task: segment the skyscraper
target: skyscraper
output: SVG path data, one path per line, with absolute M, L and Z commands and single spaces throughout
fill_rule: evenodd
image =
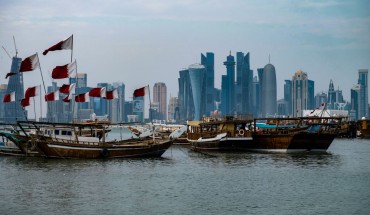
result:
M 234 56 L 232 56 L 230 51 L 230 53 L 228 57 L 227 55 L 227 60 L 223 63 L 226 67 L 226 72 L 227 74 L 222 76 L 221 91 L 221 111 L 223 115 L 228 115 L 232 114 L 236 111 L 235 106 L 235 63 Z
M 125 122 L 126 120 L 126 115 L 129 114 L 126 109 L 125 106 L 125 84 L 121 82 L 114 82 L 112 85 L 114 89 L 117 89 L 118 95 L 118 99 L 115 99 L 111 101 L 112 105 L 112 122 Z
M 236 104 L 236 111 L 243 114 L 252 113 L 252 92 L 253 74 L 253 70 L 250 69 L 250 55 L 248 52 L 245 56 L 243 52 L 237 52 L 236 54 L 237 58 L 236 69 L 236 87 L 235 85 L 236 96 L 235 100 Z
M 314 101 L 314 81 L 308 79 L 307 73 L 303 72 L 302 70 L 298 70 L 294 75 L 292 79 L 292 96 L 293 112 L 293 116 L 302 116 L 303 110 L 306 110 L 313 109 L 315 104 Z
M 358 72 L 359 77 L 358 80 L 358 84 L 362 85 L 361 86 L 359 98 L 359 104 L 358 117 L 360 118 L 365 117 L 369 117 L 368 97 L 368 69 L 359 69 Z
M 178 94 L 179 102 L 180 121 L 192 120 L 194 117 L 194 104 L 192 91 L 190 82 L 189 71 L 188 69 L 184 69 L 179 71 L 180 78 L 178 78 L 179 90 Z
M 361 85 L 359 84 L 355 84 L 351 89 L 351 107 L 350 114 L 351 120 L 357 120 L 361 118 L 360 106 L 361 100 L 360 102 L 361 96 Z
M 209 115 L 211 111 L 212 113 L 215 109 L 215 105 L 214 100 L 215 102 L 214 93 L 214 53 L 208 52 L 207 51 L 206 56 L 202 54 L 201 55 L 201 64 L 206 68 L 205 93 L 205 111 L 206 115 Z
M 200 120 L 202 116 L 205 112 L 204 111 L 205 103 L 203 98 L 205 98 L 205 82 L 206 70 L 204 66 L 200 64 L 193 64 L 189 66 L 189 75 L 192 92 L 194 104 L 194 120 Z
M 269 117 L 274 116 L 277 112 L 277 93 L 276 80 L 276 76 L 275 67 L 271 64 L 269 63 L 264 67 L 262 77 L 261 98 L 262 100 L 261 105 L 262 113 L 262 117 Z
M 158 82 L 160 83 L 155 83 L 153 87 L 153 102 L 158 104 L 158 111 L 160 115 L 158 119 L 161 120 L 167 120 L 167 88 L 165 84 L 166 83 Z
M 168 110 L 168 121 L 171 122 L 178 122 L 180 120 L 179 111 L 179 101 L 177 97 L 170 97 L 169 101 Z
M 292 115 L 292 81 L 290 80 L 285 80 L 284 89 L 284 99 L 286 102 L 286 109 L 285 111 L 286 115 Z
M 11 92 L 15 92 L 15 102 L 11 102 L 7 103 L 4 104 L 5 114 L 4 122 L 10 122 L 14 123 L 18 120 L 25 120 L 27 116 L 27 111 L 22 108 L 20 104 L 21 99 L 25 98 L 24 97 L 24 90 L 23 73 L 19 72 L 20 66 L 22 59 L 15 56 L 15 57 L 12 58 L 12 63 L 10 72 L 15 73 L 17 73 L 16 74 L 9 77 L 8 87 L 7 90 L 6 94 L 10 94 Z

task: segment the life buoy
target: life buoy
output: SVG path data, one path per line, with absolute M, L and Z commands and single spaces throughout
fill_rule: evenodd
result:
M 240 129 L 242 130 L 239 130 L 239 134 L 240 136 L 244 136 L 244 130 Z

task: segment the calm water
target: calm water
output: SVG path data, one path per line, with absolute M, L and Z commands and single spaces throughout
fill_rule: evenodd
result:
M 74 160 L 8 157 L 0 157 L 0 214 L 192 214 L 357 214 L 370 214 L 370 140 L 360 140 L 336 139 L 328 150 L 329 154 L 302 154 L 298 155 L 286 154 L 225 153 L 211 154 L 204 154 L 193 152 L 184 147 L 173 146 L 161 158 L 153 159 L 93 160 Z

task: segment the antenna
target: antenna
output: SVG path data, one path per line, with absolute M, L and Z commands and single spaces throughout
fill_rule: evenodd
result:
M 13 39 L 16 53 L 16 57 L 17 57 L 18 51 L 16 45 L 15 38 L 13 34 Z
M 3 45 L 2 47 L 7 54 L 10 59 L 12 59 L 10 55 L 4 47 Z

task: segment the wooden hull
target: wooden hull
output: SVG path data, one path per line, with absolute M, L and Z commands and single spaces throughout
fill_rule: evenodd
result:
M 17 148 L 13 147 L 5 147 L 7 146 L 0 147 L 0 154 L 6 155 L 27 156 L 40 156 L 36 148 L 36 144 L 31 141 L 29 141 L 29 138 L 25 136 L 17 134 L 10 133 L 4 132 L 0 132 L 0 137 L 7 142 L 11 142 Z
M 88 159 L 111 158 L 119 158 L 142 157 L 160 157 L 172 144 L 171 140 L 164 141 L 157 143 L 150 144 L 147 142 L 141 142 L 139 141 L 135 142 L 115 143 L 117 144 L 107 143 L 104 144 L 100 143 L 85 144 L 81 143 L 72 143 L 53 141 L 49 139 L 41 139 L 37 142 L 37 146 L 41 153 L 50 158 L 83 158 Z
M 306 151 L 305 147 L 301 144 L 300 143 L 292 144 L 292 139 L 293 141 L 294 134 L 253 134 L 253 140 L 252 144 L 249 145 L 248 150 L 252 151 L 263 152 L 302 152 Z
M 336 134 L 328 133 L 317 133 L 302 132 L 295 134 L 292 141 L 292 145 L 298 145 L 298 143 L 301 147 L 305 147 L 308 151 L 327 152 L 326 151 L 329 147 L 337 135 Z

